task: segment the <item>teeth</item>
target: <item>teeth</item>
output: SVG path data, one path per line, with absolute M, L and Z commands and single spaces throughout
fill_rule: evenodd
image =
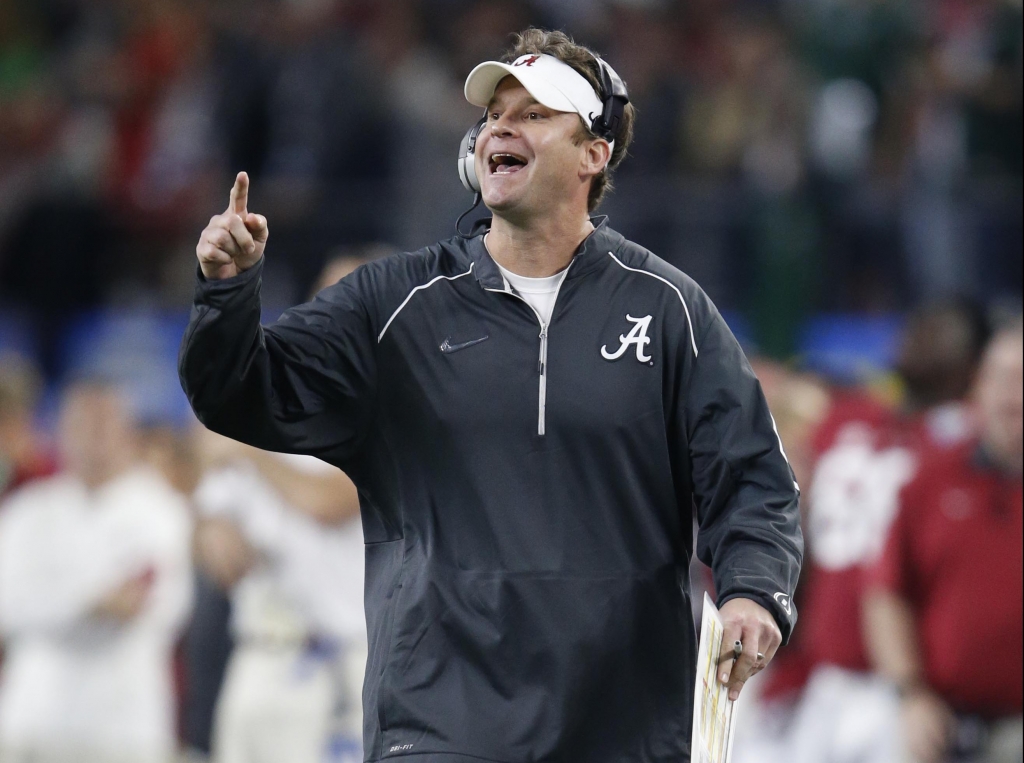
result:
M 492 154 L 489 161 L 492 173 L 497 174 L 510 174 L 515 170 L 526 165 L 528 160 L 513 154 L 504 152 Z

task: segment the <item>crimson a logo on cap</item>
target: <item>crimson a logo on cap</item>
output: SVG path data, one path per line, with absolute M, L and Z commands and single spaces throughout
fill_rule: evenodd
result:
M 532 56 L 525 57 L 513 63 L 513 66 L 530 66 L 537 61 L 541 57 L 538 55 L 530 55 Z

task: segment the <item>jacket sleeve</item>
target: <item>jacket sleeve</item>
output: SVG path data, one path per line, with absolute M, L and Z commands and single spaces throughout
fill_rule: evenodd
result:
M 313 301 L 286 311 L 274 325 L 260 326 L 260 286 L 264 260 L 234 278 L 208 282 L 199 274 L 190 320 L 179 351 L 179 379 L 196 415 L 209 429 L 262 449 L 311 454 L 336 460 L 352 457 L 372 418 L 375 402 L 376 346 L 358 272 L 321 292 Z
M 694 501 L 698 523 L 697 556 L 712 569 L 720 606 L 738 596 L 752 599 L 773 613 L 786 643 L 798 616 L 792 601 L 804 552 L 798 503 L 799 491 L 758 380 L 726 323 L 712 305 L 708 325 L 698 344 L 699 354 L 689 356 L 691 365 L 685 389 L 686 430 Z

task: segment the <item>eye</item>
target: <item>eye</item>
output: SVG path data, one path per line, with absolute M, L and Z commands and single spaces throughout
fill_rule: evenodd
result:
M 541 119 L 542 117 L 543 116 L 539 113 L 534 111 L 535 112 L 529 112 L 527 116 L 528 119 L 533 120 Z
M 496 112 L 490 112 L 488 115 L 488 120 L 491 121 L 495 121 L 500 118 L 500 113 L 495 111 Z

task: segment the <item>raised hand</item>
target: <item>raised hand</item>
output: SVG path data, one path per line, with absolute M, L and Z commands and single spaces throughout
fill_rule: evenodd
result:
M 240 171 L 231 190 L 227 209 L 224 213 L 214 216 L 202 233 L 196 251 L 202 272 L 209 281 L 235 276 L 253 266 L 262 257 L 269 234 L 266 217 L 248 212 L 247 208 L 249 184 L 248 174 Z

